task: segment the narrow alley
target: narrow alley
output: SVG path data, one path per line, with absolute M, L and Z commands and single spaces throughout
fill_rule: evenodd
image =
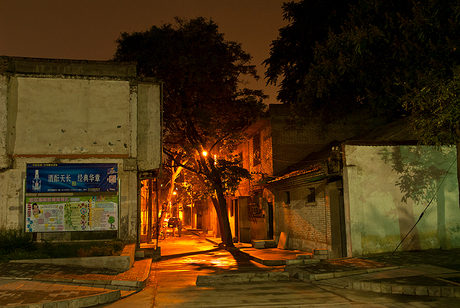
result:
M 284 271 L 284 266 L 268 267 L 248 260 L 242 256 L 234 256 L 226 250 L 220 249 L 216 245 L 192 232 L 187 231 L 180 237 L 168 237 L 160 243 L 162 254 L 161 261 L 153 262 L 147 287 L 142 291 L 111 304 L 97 306 L 114 308 L 123 307 L 153 307 L 158 308 L 195 307 L 346 307 L 419 307 L 423 302 L 423 307 L 458 307 L 458 299 L 418 297 L 403 295 L 381 294 L 322 286 L 304 282 L 294 279 L 287 281 L 252 283 L 219 284 L 208 286 L 196 286 L 196 280 L 199 275 L 209 275 L 229 273 L 272 271 Z

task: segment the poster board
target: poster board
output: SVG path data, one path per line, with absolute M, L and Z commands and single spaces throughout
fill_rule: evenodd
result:
M 80 231 L 94 231 L 117 230 L 118 226 L 118 195 L 106 195 L 104 196 L 67 196 L 37 197 L 26 197 L 26 232 L 45 232 Z
M 57 193 L 80 192 L 114 192 L 118 191 L 117 179 L 118 177 L 118 168 L 117 164 L 43 164 L 27 164 L 26 189 L 26 193 Z
M 110 231 L 118 230 L 119 222 L 119 187 L 118 164 L 72 164 L 36 163 L 27 165 L 25 185 L 25 217 L 25 232 L 63 232 L 86 231 Z

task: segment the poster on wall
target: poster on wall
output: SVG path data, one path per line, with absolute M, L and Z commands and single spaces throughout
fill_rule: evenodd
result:
M 98 231 L 117 230 L 118 222 L 118 195 L 110 195 L 108 196 L 71 196 L 63 197 L 59 196 L 47 197 L 26 197 L 26 232 L 48 232 L 71 231 Z
M 117 164 L 27 164 L 26 189 L 26 193 L 50 193 L 73 192 L 114 192 L 118 191 L 117 183 L 118 171 Z

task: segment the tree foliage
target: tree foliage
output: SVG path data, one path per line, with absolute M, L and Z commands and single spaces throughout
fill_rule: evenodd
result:
M 320 112 L 331 117 L 340 117 L 355 110 L 368 110 L 370 115 L 383 114 L 387 116 L 408 116 L 422 142 L 427 145 L 457 145 L 457 158 L 460 158 L 460 100 L 458 100 L 460 75 L 460 2 L 453 0 L 429 0 L 425 1 L 405 0 L 359 0 L 351 6 L 347 17 L 340 20 L 340 26 L 330 27 L 326 36 L 316 42 L 312 62 L 299 78 L 303 83 L 298 92 L 297 99 L 292 101 L 297 117 L 307 123 L 312 112 Z M 283 39 L 291 40 L 290 45 L 295 46 L 302 44 L 303 37 L 282 36 Z M 289 63 L 293 67 L 300 67 L 305 63 L 300 60 Z M 457 164 L 457 175 L 460 183 L 460 164 Z M 303 0 L 299 3 L 299 7 L 312 1 Z M 291 26 L 300 25 L 300 21 L 294 20 Z M 271 60 L 283 64 L 278 60 L 272 58 Z
M 342 20 L 340 27 L 331 27 L 325 39 L 317 42 L 314 51 L 314 60 L 304 74 L 303 87 L 299 92 L 300 99 L 294 102 L 299 116 L 319 110 L 340 116 L 354 110 L 366 108 L 376 113 L 383 113 L 393 115 L 414 115 L 414 125 L 427 144 L 451 144 L 459 141 L 455 133 L 458 126 L 458 120 L 453 116 L 447 117 L 447 105 L 450 113 L 458 110 L 455 89 L 458 79 L 456 75 L 460 59 L 460 2 L 451 0 L 412 1 L 408 0 L 359 0 L 355 5 L 351 5 L 348 17 Z M 437 123 L 444 133 L 432 134 Z M 447 120 L 452 124 L 449 128 L 446 124 Z
M 280 90 L 277 97 L 279 101 L 288 104 L 295 104 L 298 99 L 298 93 L 304 86 L 304 78 L 315 58 L 314 49 L 316 43 L 325 41 L 330 30 L 334 32 L 339 30 L 345 17 L 347 17 L 349 10 L 349 4 L 357 2 L 354 0 L 329 0 L 317 1 L 307 0 L 309 1 L 291 2 L 287 2 L 283 4 L 284 18 L 289 24 L 279 30 L 279 37 L 271 43 L 270 57 L 263 62 L 267 68 L 265 75 L 267 83 L 280 84 Z
M 225 158 L 225 151 L 235 145 L 241 138 L 242 129 L 256 120 L 261 114 L 264 108 L 262 101 L 266 97 L 261 90 L 247 89 L 242 81 L 243 76 L 258 79 L 255 66 L 250 64 L 251 56 L 243 50 L 240 43 L 224 40 L 224 35 L 218 31 L 218 25 L 211 20 L 199 17 L 191 20 L 176 19 L 176 24 L 164 24 L 160 27 L 154 26 L 145 31 L 121 34 L 117 41 L 117 50 L 113 60 L 120 61 L 138 61 L 138 75 L 155 77 L 161 80 L 164 86 L 164 151 L 175 164 L 195 173 L 210 189 L 218 214 L 225 216 L 221 224 L 224 243 L 228 246 L 232 245 L 231 237 L 226 210 L 224 195 L 231 188 L 238 184 L 242 177 L 248 177 L 249 173 L 244 169 L 237 166 L 237 161 Z M 201 153 L 205 150 L 211 154 L 205 157 Z M 220 158 L 214 162 L 214 155 Z

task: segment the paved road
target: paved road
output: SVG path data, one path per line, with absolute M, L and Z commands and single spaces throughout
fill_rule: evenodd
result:
M 191 234 L 187 234 L 180 238 L 169 238 L 161 243 L 162 251 L 162 261 L 153 263 L 148 285 L 143 291 L 114 303 L 99 307 L 153 307 L 157 308 L 196 307 L 332 307 L 402 307 L 406 308 L 415 307 L 460 307 L 460 300 L 453 298 L 420 297 L 404 295 L 378 294 L 370 292 L 334 288 L 297 281 L 231 284 L 197 287 L 195 282 L 198 275 L 211 275 L 215 273 L 236 272 L 248 272 L 274 270 L 283 270 L 283 267 L 274 268 L 266 267 L 239 257 L 234 257 L 227 251 L 219 249 L 204 239 Z

